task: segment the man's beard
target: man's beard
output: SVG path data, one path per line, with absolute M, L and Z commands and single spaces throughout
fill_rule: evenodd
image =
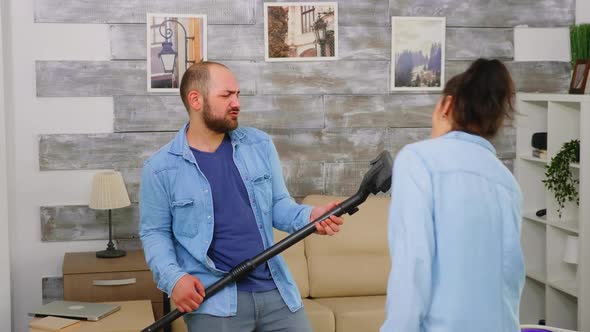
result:
M 207 100 L 204 100 L 203 115 L 204 122 L 208 129 L 218 133 L 226 133 L 235 129 L 238 127 L 238 120 L 233 120 L 226 118 L 227 113 L 231 111 L 238 110 L 240 109 L 231 109 L 225 113 L 223 117 L 215 117 L 211 111 Z

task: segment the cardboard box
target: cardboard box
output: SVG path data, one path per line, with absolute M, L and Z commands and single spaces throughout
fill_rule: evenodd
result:
M 58 317 L 49 316 L 43 318 L 34 320 L 30 322 L 30 332 L 68 332 L 76 330 L 81 326 L 81 322 L 79 320 L 69 319 Z
M 98 321 L 93 322 L 89 321 L 81 321 L 78 328 L 71 330 L 73 332 L 136 332 L 140 331 L 154 322 L 154 316 L 150 300 L 139 300 L 139 301 L 105 302 L 110 303 L 117 304 L 121 306 L 120 310 Z M 43 319 L 41 318 L 34 318 L 30 324 L 33 324 Z M 71 331 L 67 330 L 56 330 L 60 332 Z M 30 332 L 38 332 L 31 329 Z M 42 330 L 40 332 L 48 332 Z

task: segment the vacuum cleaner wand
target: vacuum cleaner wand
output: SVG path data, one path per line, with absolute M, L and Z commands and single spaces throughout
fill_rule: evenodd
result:
M 358 190 L 355 194 L 315 220 L 256 256 L 241 263 L 230 271 L 223 277 L 205 289 L 206 296 L 203 301 L 207 300 L 218 292 L 230 283 L 234 282 L 246 276 L 257 267 L 273 257 L 279 254 L 316 231 L 315 223 L 323 221 L 332 215 L 339 216 L 346 214 L 352 215 L 358 211 L 358 206 L 364 202 L 370 194 L 385 193 L 390 189 L 391 183 L 393 161 L 391 155 L 386 151 L 382 151 L 378 157 L 370 162 L 371 167 L 364 177 Z M 170 324 L 175 320 L 185 314 L 175 309 L 158 320 L 146 328 L 141 332 L 154 332 Z

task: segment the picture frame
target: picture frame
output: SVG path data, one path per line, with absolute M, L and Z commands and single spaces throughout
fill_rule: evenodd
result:
M 391 72 L 390 91 L 394 92 L 403 91 L 413 91 L 417 92 L 432 91 L 442 91 L 445 81 L 445 53 L 446 17 L 404 17 L 392 16 L 391 58 Z
M 586 83 L 588 83 L 588 79 L 590 68 L 590 59 L 578 59 L 575 64 L 570 83 L 569 94 L 584 94 L 588 92 L 586 88 L 590 86 Z
M 207 17 L 203 14 L 181 14 L 159 13 L 147 13 L 146 17 L 147 85 L 147 90 L 151 92 L 178 93 L 181 80 L 184 73 L 193 63 L 207 60 Z
M 264 31 L 265 61 L 270 62 L 305 61 L 322 61 L 338 59 L 338 2 L 264 2 Z

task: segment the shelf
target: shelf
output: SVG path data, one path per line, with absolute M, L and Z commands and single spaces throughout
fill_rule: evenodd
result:
M 546 325 L 574 331 L 588 331 L 581 328 L 578 324 L 578 299 L 575 297 L 554 287 L 548 286 L 546 292 L 545 304 L 546 310 Z M 580 317 L 583 319 L 586 317 Z
M 542 164 L 544 165 L 548 163 L 548 160 L 546 159 L 539 158 L 532 156 L 525 155 L 521 155 L 518 157 L 524 160 L 537 163 Z
M 533 221 L 544 224 L 548 224 L 547 223 L 546 219 L 540 218 L 536 216 L 535 212 L 527 212 L 523 214 L 523 218 L 527 219 L 528 220 Z
M 545 102 L 549 101 L 558 102 L 590 102 L 590 95 L 577 95 L 565 94 L 531 93 L 518 93 L 519 100 L 527 102 L 530 101 L 540 101 Z
M 526 282 L 523 289 L 520 306 L 520 324 L 537 324 L 540 319 L 546 319 L 545 309 L 546 305 L 545 300 L 546 287 L 545 283 L 540 283 L 533 279 L 527 278 Z
M 576 286 L 577 281 L 575 280 L 561 280 L 559 281 L 548 281 L 547 284 L 552 287 L 560 291 L 577 298 L 578 294 L 577 284 Z
M 590 331 L 590 308 L 584 304 L 590 302 L 590 292 L 586 292 L 582 286 L 589 284 L 588 266 L 581 266 L 588 263 L 587 242 L 590 235 L 590 228 L 582 226 L 590 217 L 590 196 L 588 191 L 583 191 L 589 187 L 590 169 L 586 152 L 581 154 L 581 162 L 570 162 L 569 169 L 580 182 L 578 186 L 580 197 L 579 205 L 574 202 L 567 202 L 561 210 L 561 219 L 558 212 L 559 206 L 553 193 L 546 188 L 543 182 L 548 165 L 565 143 L 575 139 L 580 140 L 582 146 L 590 144 L 590 95 L 579 95 L 544 93 L 517 93 L 518 115 L 515 122 L 516 136 L 516 156 L 514 172 L 522 192 L 522 205 L 521 246 L 525 263 L 526 280 L 520 307 L 520 319 L 523 324 L 533 324 L 544 318 L 549 326 L 575 331 Z M 547 132 L 547 154 L 542 154 L 541 158 L 532 156 L 534 149 L 531 145 L 531 136 L 538 132 Z M 578 237 L 578 264 L 570 264 L 568 238 L 573 235 Z M 548 209 L 545 216 L 537 217 L 536 212 L 544 208 Z
M 549 163 L 551 161 L 547 159 L 539 158 L 532 156 L 524 155 L 520 155 L 519 157 L 520 159 L 535 163 L 537 163 L 541 165 L 545 165 Z M 579 169 L 580 167 L 579 163 L 571 163 L 570 166 L 572 168 Z
M 575 221 L 570 220 L 562 221 L 555 221 L 551 220 L 553 221 L 548 221 L 547 224 L 559 229 L 567 231 L 573 233 L 577 235 L 579 231 L 579 227 L 577 222 Z
M 527 277 L 534 280 L 544 284 L 548 283 L 547 282 L 546 273 L 544 269 L 527 269 L 526 274 Z

